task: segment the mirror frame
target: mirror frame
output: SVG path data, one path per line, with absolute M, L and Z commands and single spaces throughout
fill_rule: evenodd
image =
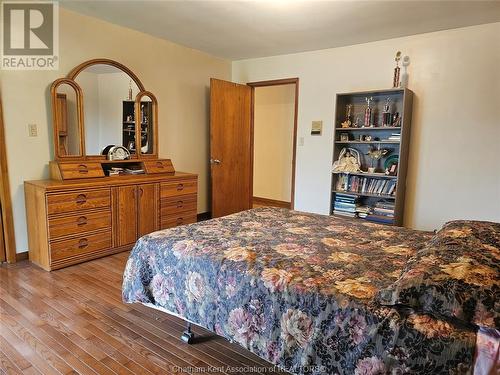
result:
M 140 92 L 136 95 L 135 102 L 135 113 L 136 145 L 140 144 L 140 130 L 137 132 L 140 127 L 140 121 L 139 116 L 141 99 L 145 96 L 150 97 L 153 104 L 153 154 L 142 154 L 136 146 L 136 153 L 131 155 L 131 159 L 158 159 L 158 103 L 156 97 L 151 92 L 146 90 L 139 78 L 126 66 L 116 61 L 105 58 L 99 58 L 86 61 L 80 64 L 71 70 L 65 78 L 60 78 L 52 83 L 51 88 L 53 122 L 54 156 L 54 160 L 58 161 L 83 160 L 107 160 L 106 155 L 87 155 L 85 147 L 85 130 L 84 107 L 84 95 L 82 90 L 76 81 L 77 75 L 90 66 L 101 64 L 113 66 L 119 69 L 125 73 L 134 81 Z M 78 115 L 78 125 L 80 140 L 80 144 L 82 155 L 59 155 L 59 137 L 57 133 L 56 114 L 56 104 L 57 87 L 64 83 L 69 84 L 75 89 L 77 97 Z
M 153 152 L 149 154 L 143 153 L 140 151 L 141 147 L 136 146 L 136 150 L 137 155 L 140 155 L 139 158 L 146 159 L 152 158 L 155 159 L 158 157 L 158 143 L 157 139 L 158 133 L 158 105 L 156 97 L 151 92 L 147 91 L 141 91 L 136 95 L 135 104 L 135 114 L 136 136 L 138 133 L 140 138 L 141 130 L 141 123 L 140 114 L 141 101 L 143 97 L 149 97 L 151 100 L 153 108 L 152 112 L 153 128 Z M 139 145 L 141 144 L 139 138 Z M 136 141 L 137 143 L 137 136 Z
M 50 89 L 51 96 L 53 123 L 53 132 L 54 150 L 55 160 L 80 160 L 86 156 L 83 123 L 83 104 L 82 100 L 83 94 L 81 87 L 74 81 L 66 78 L 60 78 L 53 82 Z M 59 155 L 60 146 L 59 143 L 59 136 L 58 131 L 59 127 L 57 121 L 58 117 L 56 108 L 57 96 L 57 88 L 64 84 L 66 84 L 72 87 L 75 91 L 76 97 L 77 113 L 78 131 L 79 135 L 80 155 Z

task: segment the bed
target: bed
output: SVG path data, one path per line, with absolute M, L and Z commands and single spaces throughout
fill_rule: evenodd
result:
M 180 317 L 236 342 L 266 360 L 293 374 L 442 374 L 489 373 L 498 361 L 498 333 L 494 315 L 492 325 L 478 329 L 476 322 L 448 317 L 442 303 L 440 314 L 433 314 L 428 306 L 404 285 L 394 289 L 395 283 L 409 280 L 416 275 L 422 279 L 422 273 L 408 268 L 408 260 L 440 244 L 433 233 L 379 225 L 347 218 L 309 214 L 277 208 L 259 208 L 216 219 L 153 233 L 140 238 L 131 253 L 124 272 L 123 299 L 126 303 L 142 303 Z M 498 296 L 497 280 L 481 290 L 483 309 L 496 310 L 499 305 L 490 306 Z M 494 252 L 498 235 L 489 249 L 493 254 L 493 267 L 498 273 L 498 248 Z

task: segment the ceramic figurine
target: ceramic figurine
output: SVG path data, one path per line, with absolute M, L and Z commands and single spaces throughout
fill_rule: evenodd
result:
M 404 56 L 402 61 L 402 65 L 404 69 L 403 73 L 401 77 L 400 87 L 402 88 L 406 88 L 408 85 L 409 78 L 408 71 L 408 67 L 410 64 L 410 60 L 409 56 Z

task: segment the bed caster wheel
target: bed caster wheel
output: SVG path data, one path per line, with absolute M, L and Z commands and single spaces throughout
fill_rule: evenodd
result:
M 191 324 L 188 322 L 187 321 L 186 329 L 183 333 L 181 337 L 181 340 L 186 343 L 188 344 L 192 344 L 194 340 L 195 336 L 193 332 L 191 330 Z
M 195 336 L 193 332 L 189 331 L 184 331 L 181 337 L 181 340 L 186 343 L 188 344 L 192 344 Z

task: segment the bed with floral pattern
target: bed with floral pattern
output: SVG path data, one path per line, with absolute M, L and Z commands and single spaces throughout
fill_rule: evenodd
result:
M 436 242 L 434 233 L 386 226 L 345 218 L 302 213 L 278 208 L 260 208 L 216 219 L 157 232 L 141 237 L 131 253 L 124 273 L 123 298 L 126 303 L 138 302 L 156 307 L 185 319 L 236 342 L 266 360 L 294 374 L 464 374 L 491 370 L 498 358 L 498 328 L 494 324 L 498 306 L 489 306 L 491 299 L 498 297 L 498 290 L 489 278 L 498 276 L 498 262 L 500 230 L 484 244 L 493 256 L 477 284 L 488 285 L 487 299 L 480 302 L 482 318 L 494 323 L 479 333 L 477 322 L 445 316 L 443 304 L 439 304 L 443 311 L 433 312 L 427 295 L 420 299 L 414 289 L 411 294 L 400 292 L 409 286 L 395 288 L 393 284 L 416 274 L 407 266 Z M 455 263 L 446 277 L 462 283 L 465 276 Z

